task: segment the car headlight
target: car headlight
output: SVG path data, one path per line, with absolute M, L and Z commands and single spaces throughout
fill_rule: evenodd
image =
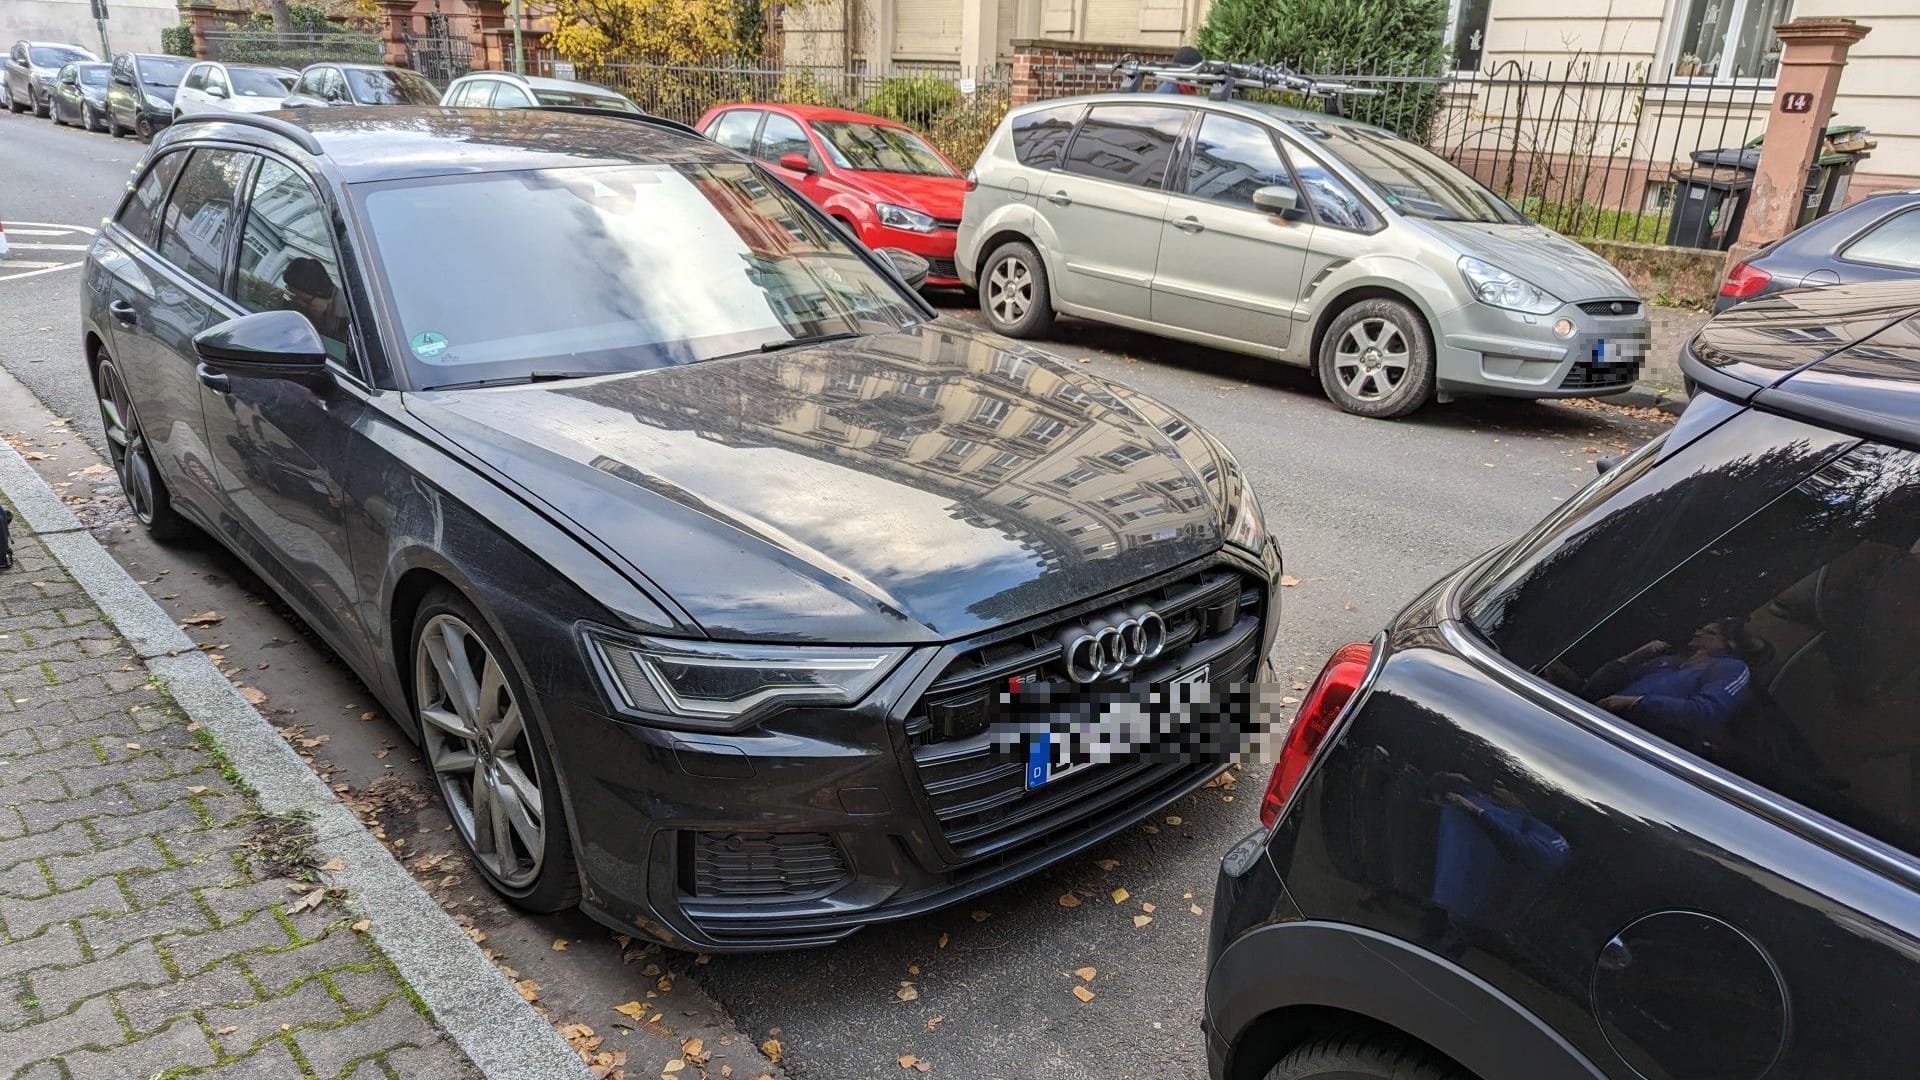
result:
M 1213 474 L 1208 479 L 1223 517 L 1223 529 L 1227 543 L 1259 556 L 1263 553 L 1268 541 L 1263 512 L 1251 485 L 1236 458 L 1215 438 L 1206 435 L 1206 443 L 1216 460 Z
M 935 219 L 930 215 L 907 208 L 885 203 L 876 203 L 876 212 L 879 220 L 882 224 L 890 227 L 925 233 L 934 231 L 937 227 Z
M 846 706 L 858 702 L 899 663 L 909 650 L 896 647 L 835 647 L 739 644 L 655 638 L 630 638 L 589 630 L 586 643 L 611 698 L 620 710 L 660 721 L 710 729 L 734 730 L 775 709 L 798 705 Z
M 1537 315 L 1548 314 L 1560 307 L 1562 302 L 1551 294 L 1505 270 L 1471 256 L 1463 256 L 1458 261 L 1458 267 L 1476 300 L 1494 307 Z

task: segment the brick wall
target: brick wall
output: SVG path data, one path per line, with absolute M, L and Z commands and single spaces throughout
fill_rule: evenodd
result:
M 1098 70 L 1098 65 L 1111 64 L 1129 56 L 1150 60 L 1163 60 L 1171 57 L 1175 49 L 1150 46 L 1074 42 L 1045 39 L 1022 39 L 1013 41 L 1011 104 L 1015 106 L 1051 98 L 1118 90 L 1120 80 L 1110 72 Z

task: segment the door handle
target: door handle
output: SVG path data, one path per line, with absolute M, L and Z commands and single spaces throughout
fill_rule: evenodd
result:
M 1191 234 L 1196 234 L 1204 230 L 1205 226 L 1195 217 L 1191 216 L 1173 222 L 1176 228 Z
M 1072 205 L 1073 199 L 1064 191 L 1057 191 L 1046 196 L 1047 201 L 1060 206 Z
M 117 299 L 110 302 L 108 309 L 111 315 L 119 322 L 130 327 L 136 323 L 137 315 L 134 307 L 130 302 L 123 299 Z
M 196 375 L 199 382 L 208 389 L 221 394 L 230 394 L 230 375 L 214 371 L 202 362 L 196 366 Z

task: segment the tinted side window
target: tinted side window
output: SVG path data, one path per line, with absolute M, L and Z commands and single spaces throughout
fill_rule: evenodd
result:
M 1920 211 L 1908 210 L 1882 223 L 1849 246 L 1844 253 L 1844 257 L 1851 260 L 1901 268 L 1920 269 Z
M 203 89 L 205 82 L 205 78 L 208 68 L 203 65 L 193 67 L 181 86 L 186 89 Z
M 724 113 L 717 119 L 708 132 L 709 137 L 721 145 L 740 152 L 749 152 L 761 114 L 757 110 L 739 109 Z
M 1204 117 L 1189 164 L 1186 189 L 1189 195 L 1251 207 L 1253 191 L 1271 185 L 1293 186 L 1292 177 L 1269 131 L 1260 125 L 1236 118 L 1215 114 Z
M 1167 166 L 1189 113 L 1184 109 L 1130 105 L 1093 107 L 1068 148 L 1064 169 L 1070 172 L 1158 190 L 1163 184 Z
M 224 257 L 237 202 L 237 193 L 250 161 L 250 155 L 224 150 L 201 149 L 194 151 L 169 198 L 164 212 L 159 249 L 162 257 L 186 273 L 217 291 L 221 288 Z
M 811 144 L 798 122 L 789 117 L 779 114 L 769 114 L 761 131 L 757 156 L 766 161 L 775 162 L 784 154 L 799 154 L 812 157 Z
M 526 92 L 516 85 L 504 83 L 496 83 L 491 103 L 495 108 L 531 107 L 534 103 Z
M 309 70 L 301 75 L 294 89 L 294 93 L 316 97 L 320 95 L 324 78 L 324 72 L 320 70 Z
M 234 297 L 248 311 L 291 309 L 305 314 L 322 336 L 335 359 L 344 361 L 350 337 L 348 311 L 326 210 L 309 184 L 292 168 L 276 160 L 265 159 L 255 177 L 237 261 Z
M 1320 224 L 1359 231 L 1371 232 L 1382 226 L 1379 218 L 1358 194 L 1312 154 L 1295 149 L 1290 155 L 1316 222 Z
M 1045 109 L 1025 114 L 1015 119 L 1012 124 L 1012 139 L 1016 158 L 1022 165 L 1043 169 L 1057 167 L 1075 125 L 1084 111 L 1084 106 L 1074 105 Z
M 159 218 L 160 204 L 188 156 L 187 152 L 174 152 L 161 157 L 148 170 L 121 209 L 116 220 L 120 226 L 145 243 L 155 243 L 155 225 Z
M 343 101 L 350 101 L 344 76 L 336 69 L 326 69 L 321 74 L 321 96 L 327 98 L 337 98 Z

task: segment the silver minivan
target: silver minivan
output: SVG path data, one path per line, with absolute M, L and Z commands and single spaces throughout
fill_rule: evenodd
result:
M 1318 113 L 1246 101 L 1136 92 L 1049 101 L 1016 108 L 1001 124 L 975 165 L 958 236 L 957 266 L 993 329 L 1013 337 L 1044 336 L 1058 312 L 1314 368 L 1329 398 L 1348 411 L 1374 417 L 1403 417 L 1429 400 L 1468 395 L 1555 397 L 1614 394 L 1634 383 L 1648 348 L 1649 326 L 1643 301 L 1613 266 L 1578 244 L 1531 222 L 1488 189 L 1428 150 L 1383 129 Z

